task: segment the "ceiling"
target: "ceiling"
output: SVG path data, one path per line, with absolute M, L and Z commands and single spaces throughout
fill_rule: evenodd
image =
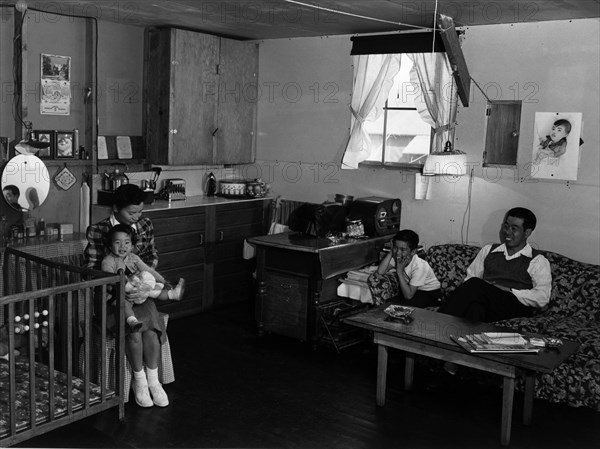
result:
M 190 29 L 223 36 L 244 39 L 262 39 L 304 37 L 329 35 L 378 33 L 432 27 L 434 11 L 453 17 L 455 26 L 464 26 L 590 18 L 600 16 L 600 0 L 479 0 L 475 1 L 439 0 L 420 1 L 408 0 L 222 0 L 18 0 L 28 3 L 29 7 L 55 13 L 90 16 L 103 20 L 137 26 L 170 26 Z M 17 0 L 0 0 L 0 4 L 15 4 Z

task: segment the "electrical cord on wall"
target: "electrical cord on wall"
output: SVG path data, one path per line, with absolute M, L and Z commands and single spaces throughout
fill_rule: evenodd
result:
M 471 203 L 472 195 L 473 173 L 474 171 L 472 167 L 469 174 L 468 196 L 467 201 L 467 206 L 463 215 L 463 218 L 461 226 L 461 244 L 468 244 L 468 236 L 470 224 Z M 466 225 L 466 235 L 463 233 Z

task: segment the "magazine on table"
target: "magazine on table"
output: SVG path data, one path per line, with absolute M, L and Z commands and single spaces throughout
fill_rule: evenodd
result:
M 477 334 L 472 334 L 460 336 L 450 336 L 453 340 L 470 353 L 536 353 L 544 347 L 544 342 L 538 339 L 525 337 L 519 333 L 499 332 L 484 332 Z

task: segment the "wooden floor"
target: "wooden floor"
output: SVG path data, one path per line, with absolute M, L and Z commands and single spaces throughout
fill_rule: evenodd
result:
M 347 348 L 339 354 L 325 347 L 313 353 L 304 344 L 271 334 L 259 340 L 255 335 L 250 306 L 241 306 L 234 309 L 211 312 L 169 322 L 169 333 L 176 371 L 176 382 L 165 386 L 171 402 L 170 407 L 143 409 L 132 403 L 126 404 L 126 423 L 119 423 L 116 411 L 109 411 L 22 443 L 20 447 L 241 448 L 346 449 L 395 448 L 499 448 L 501 389 L 493 385 L 483 386 L 452 378 L 439 385 L 440 374 L 434 374 L 425 367 L 418 367 L 415 374 L 415 389 L 409 393 L 402 390 L 403 357 L 399 352 L 390 351 L 387 404 L 382 408 L 375 406 L 376 350 L 369 344 Z M 526 427 L 521 422 L 522 395 L 516 393 L 511 448 L 535 449 L 572 448 L 580 449 L 600 447 L 600 414 L 584 407 L 579 409 L 535 400 L 532 426 Z M 437 388 L 431 389 L 430 383 L 438 383 Z

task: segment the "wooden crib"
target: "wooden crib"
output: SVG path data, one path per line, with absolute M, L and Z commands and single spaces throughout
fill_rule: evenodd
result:
M 124 418 L 123 386 L 124 370 L 124 320 L 123 316 L 124 276 L 86 269 L 50 261 L 10 248 L 4 248 L 3 282 L 4 291 L 0 299 L 0 343 L 8 353 L 6 358 L 0 359 L 0 447 L 12 445 L 113 407 L 117 407 L 120 421 Z M 111 364 L 101 356 L 98 367 L 93 348 L 99 344 L 103 347 L 112 335 L 117 343 L 117 362 Z M 108 387 L 107 374 L 112 374 L 117 381 L 113 389 Z M 109 298 L 115 298 L 116 313 L 107 313 L 113 307 L 106 304 Z M 116 324 L 110 321 L 111 317 L 116 317 Z M 95 373 L 101 373 L 99 382 Z

